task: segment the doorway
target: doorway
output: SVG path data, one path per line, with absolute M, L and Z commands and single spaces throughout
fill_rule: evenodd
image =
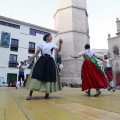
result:
M 116 76 L 116 86 L 120 86 L 120 74 L 119 72 Z
M 10 87 L 10 84 L 17 81 L 17 74 L 8 73 L 7 76 L 7 82 Z
M 0 87 L 1 87 L 4 81 L 4 77 L 0 76 Z

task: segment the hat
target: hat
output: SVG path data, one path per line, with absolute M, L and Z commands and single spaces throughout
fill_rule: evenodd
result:
M 19 63 L 24 64 L 24 62 L 22 61 Z

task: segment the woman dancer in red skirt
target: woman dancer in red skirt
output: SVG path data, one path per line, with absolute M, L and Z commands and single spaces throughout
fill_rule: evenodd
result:
M 97 54 L 92 50 L 90 50 L 90 46 L 91 45 L 87 44 L 85 46 L 85 51 L 83 51 L 79 53 L 78 54 L 77 56 L 73 56 L 71 55 L 72 58 L 78 58 L 82 56 L 83 56 L 84 60 L 82 67 L 81 73 L 82 81 L 82 91 L 87 90 L 86 92 L 88 95 L 89 96 L 90 96 L 90 92 L 91 88 L 95 88 L 96 90 L 96 94 L 94 96 L 96 97 L 100 95 L 101 93 L 100 88 L 106 88 L 108 87 L 108 83 L 104 75 L 104 73 L 101 69 L 99 65 L 97 63 L 97 59 L 96 61 L 95 57 L 100 60 L 104 62 L 105 62 L 104 60 L 97 56 Z

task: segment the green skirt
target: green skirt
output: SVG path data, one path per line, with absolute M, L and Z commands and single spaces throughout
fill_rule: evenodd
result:
M 58 92 L 56 91 L 62 90 L 61 81 L 60 83 L 60 78 L 57 66 L 56 67 L 56 82 L 42 82 L 36 79 L 31 78 L 32 74 L 33 68 L 32 69 L 27 80 L 27 82 L 25 88 L 29 90 L 35 91 L 39 91 L 47 93 Z

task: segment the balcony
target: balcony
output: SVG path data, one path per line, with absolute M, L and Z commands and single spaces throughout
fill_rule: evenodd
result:
M 28 51 L 28 53 L 34 54 L 35 53 L 35 49 L 31 48 L 29 48 Z
M 18 64 L 18 62 L 13 61 L 9 61 L 9 67 L 12 67 L 16 68 Z
M 18 45 L 11 45 L 11 46 L 10 50 L 13 51 L 18 51 Z

